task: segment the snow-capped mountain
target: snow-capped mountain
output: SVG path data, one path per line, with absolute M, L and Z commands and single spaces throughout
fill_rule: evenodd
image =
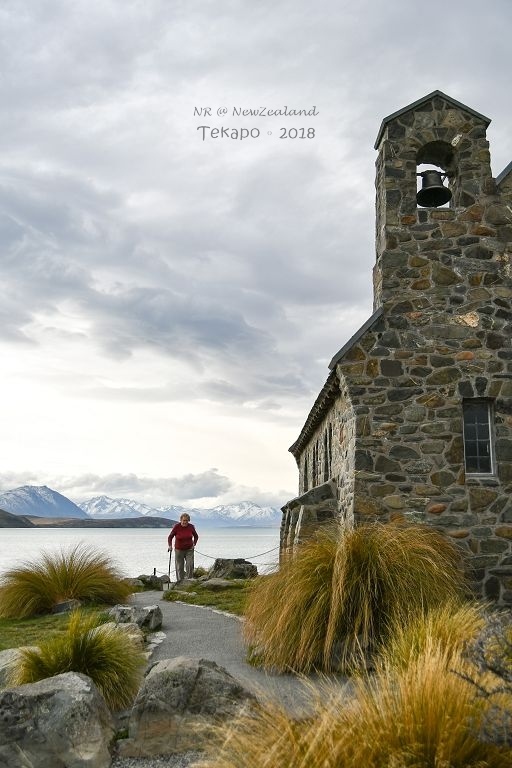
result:
M 69 499 L 46 486 L 24 486 L 0 493 L 0 508 L 14 515 L 34 516 L 50 518 L 87 518 L 86 513 Z
M 213 526 L 240 526 L 263 527 L 275 527 L 280 525 L 282 514 L 279 509 L 268 506 L 263 507 L 251 501 L 244 501 L 232 504 L 221 505 L 211 508 L 196 508 L 160 507 L 157 513 L 160 517 L 172 514 L 177 520 L 182 512 L 187 512 L 191 517 L 191 521 Z
M 273 507 L 267 506 L 263 507 L 251 501 L 243 501 L 237 503 L 216 506 L 210 509 L 194 509 L 191 513 L 197 521 L 201 520 L 206 523 L 229 525 L 263 526 L 271 526 L 280 525 L 282 514 L 280 510 Z
M 145 518 L 164 518 L 176 522 L 184 511 L 191 515 L 192 522 L 207 526 L 233 526 L 272 527 L 279 526 L 281 521 L 281 511 L 274 507 L 262 506 L 250 501 L 218 506 L 211 508 L 188 508 L 173 505 L 155 508 L 144 503 L 128 499 L 116 499 L 103 495 L 92 498 L 77 505 L 61 494 L 45 486 L 25 486 L 0 493 L 0 508 L 14 515 L 35 516 L 51 518 L 74 518 L 103 521 L 108 520 Z
M 128 499 L 113 499 L 105 495 L 101 495 L 90 499 L 80 504 L 80 508 L 91 518 L 104 520 L 108 519 L 129 518 L 136 518 L 144 516 L 158 516 L 153 508 L 143 503 Z M 165 516 L 161 514 L 160 517 Z
M 263 507 L 253 502 L 245 501 L 228 505 L 219 505 L 211 509 L 199 508 L 189 508 L 173 505 L 154 508 L 142 503 L 127 499 L 113 499 L 106 496 L 100 496 L 81 503 L 80 507 L 92 518 L 101 520 L 122 518 L 131 518 L 144 516 L 164 518 L 175 521 L 185 512 L 190 514 L 192 521 L 214 526 L 222 525 L 227 526 L 239 525 L 250 526 L 278 526 L 281 521 L 281 513 L 278 509 L 267 506 Z

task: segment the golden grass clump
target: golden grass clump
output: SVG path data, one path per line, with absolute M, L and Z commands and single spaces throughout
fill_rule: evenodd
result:
M 414 616 L 408 623 L 397 623 L 390 628 L 386 643 L 380 650 L 380 662 L 387 664 L 389 668 L 404 669 L 421 655 L 434 648 L 447 653 L 459 654 L 469 648 L 486 625 L 486 605 L 472 601 L 449 601 L 432 608 L 425 613 Z
M 71 614 L 67 631 L 50 637 L 37 649 L 21 648 L 19 660 L 9 682 L 12 686 L 35 682 L 67 672 L 83 673 L 92 679 L 104 697 L 108 706 L 113 710 L 128 706 L 133 700 L 139 688 L 145 664 L 145 658 L 142 650 L 132 641 L 128 635 L 113 624 L 102 624 L 101 619 L 96 616 L 83 617 L 80 611 L 76 611 Z
M 38 561 L 25 563 L 6 572 L 0 581 L 0 618 L 25 618 L 50 612 L 57 603 L 72 599 L 94 603 L 116 604 L 125 600 L 132 590 L 109 556 L 86 546 L 82 542 L 68 552 L 52 553 L 44 552 Z
M 257 715 L 236 721 L 219 735 L 220 746 L 212 746 L 211 757 L 202 764 L 203 768 L 267 768 L 355 768 L 505 768 L 510 765 L 510 749 L 480 741 L 480 725 L 488 704 L 484 699 L 476 697 L 473 686 L 454 672 L 466 670 L 466 664 L 458 654 L 436 648 L 416 657 L 406 669 L 397 670 L 382 666 L 371 679 L 367 677 L 356 679 L 352 695 L 338 686 L 326 689 L 323 695 L 316 695 L 313 711 L 308 719 L 296 722 L 283 708 L 266 704 Z
M 346 530 L 337 525 L 321 529 L 314 539 L 304 544 L 292 558 L 287 559 L 276 573 L 258 580 L 249 595 L 246 611 L 245 637 L 251 647 L 254 660 L 267 668 L 283 671 L 309 672 L 314 669 L 328 671 L 335 669 L 346 670 L 363 661 L 386 640 L 390 626 L 407 623 L 413 617 L 449 600 L 459 599 L 465 591 L 459 552 L 448 539 L 427 526 L 373 523 Z

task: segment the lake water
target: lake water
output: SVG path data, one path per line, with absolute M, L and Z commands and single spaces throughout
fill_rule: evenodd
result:
M 29 529 L 19 528 L 0 528 L 0 574 L 25 562 L 37 560 L 43 551 L 52 552 L 67 551 L 82 542 L 109 555 L 126 576 L 134 577 L 143 574 L 152 574 L 155 568 L 158 575 L 167 574 L 169 567 L 169 554 L 167 550 L 167 529 L 105 528 L 77 529 L 62 528 Z M 210 568 L 216 558 L 244 558 L 257 565 L 260 574 L 274 569 L 278 562 L 279 528 L 222 528 L 210 529 L 200 527 L 198 531 L 200 537 L 195 555 L 195 566 Z M 171 578 L 174 574 L 174 556 L 173 552 Z

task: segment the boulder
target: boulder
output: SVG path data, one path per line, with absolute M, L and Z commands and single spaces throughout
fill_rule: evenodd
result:
M 135 621 L 141 629 L 145 629 L 152 632 L 161 628 L 163 619 L 162 612 L 158 604 L 144 607 L 138 609 L 136 614 Z
M 22 647 L 8 649 L 0 652 L 0 690 L 11 685 L 11 675 L 18 663 L 22 650 L 38 650 L 38 646 L 20 646 Z
M 137 581 L 141 582 L 145 589 L 159 590 L 163 590 L 164 585 L 170 582 L 169 575 L 165 574 L 160 576 L 154 575 L 140 575 L 137 577 Z
M 117 604 L 108 610 L 107 615 L 117 624 L 135 623 L 136 610 L 137 610 L 135 606 Z
M 233 580 L 231 580 L 220 578 L 212 578 L 207 580 L 202 583 L 202 588 L 207 589 L 214 591 L 220 591 L 224 589 L 228 589 L 233 587 Z
M 161 610 L 158 605 L 154 605 L 142 607 L 138 607 L 126 605 L 117 605 L 108 610 L 108 615 L 118 624 L 135 623 L 140 627 L 150 631 L 154 631 L 161 628 L 163 619 Z
M 18 661 L 20 653 L 18 648 L 12 648 L 0 652 L 0 690 L 8 685 L 9 685 L 10 676 Z
M 212 661 L 182 657 L 159 661 L 150 669 L 134 703 L 129 722 L 129 738 L 119 742 L 119 754 L 124 757 L 147 757 L 185 752 L 189 750 L 202 749 L 211 738 L 213 726 L 233 718 L 255 703 L 255 697 L 240 684 L 223 668 Z
M 53 605 L 52 609 L 52 613 L 56 614 L 58 613 L 71 612 L 79 609 L 82 605 L 80 601 L 76 599 L 72 599 L 68 600 L 62 601 Z
M 257 567 L 251 563 L 242 558 L 236 559 L 225 559 L 217 558 L 208 575 L 209 581 L 213 578 L 241 579 L 255 578 L 258 574 Z
M 142 630 L 136 622 L 124 623 L 109 622 L 102 625 L 103 628 L 116 628 L 126 636 L 137 648 L 144 649 L 145 645 L 145 639 Z
M 94 768 L 108 768 L 111 764 L 109 746 L 114 735 L 114 727 L 112 718 L 102 697 L 91 679 L 84 675 L 69 672 L 34 683 L 6 689 L 0 693 L 0 766 L 11 768 Z

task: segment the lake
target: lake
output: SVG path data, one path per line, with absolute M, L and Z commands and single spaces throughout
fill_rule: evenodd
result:
M 167 550 L 167 529 L 105 528 L 75 529 L 63 528 L 0 528 L 0 575 L 10 568 L 19 566 L 24 562 L 37 560 L 43 551 L 52 552 L 67 551 L 82 542 L 109 555 L 126 576 L 134 577 L 143 574 L 152 574 L 155 568 L 158 575 L 167 574 L 169 567 L 169 554 Z M 244 558 L 257 565 L 260 574 L 274 569 L 278 562 L 279 528 L 246 528 L 236 527 L 208 529 L 198 526 L 199 540 L 195 555 L 195 566 L 210 568 L 216 558 Z M 174 574 L 174 556 L 173 552 L 171 578 Z

